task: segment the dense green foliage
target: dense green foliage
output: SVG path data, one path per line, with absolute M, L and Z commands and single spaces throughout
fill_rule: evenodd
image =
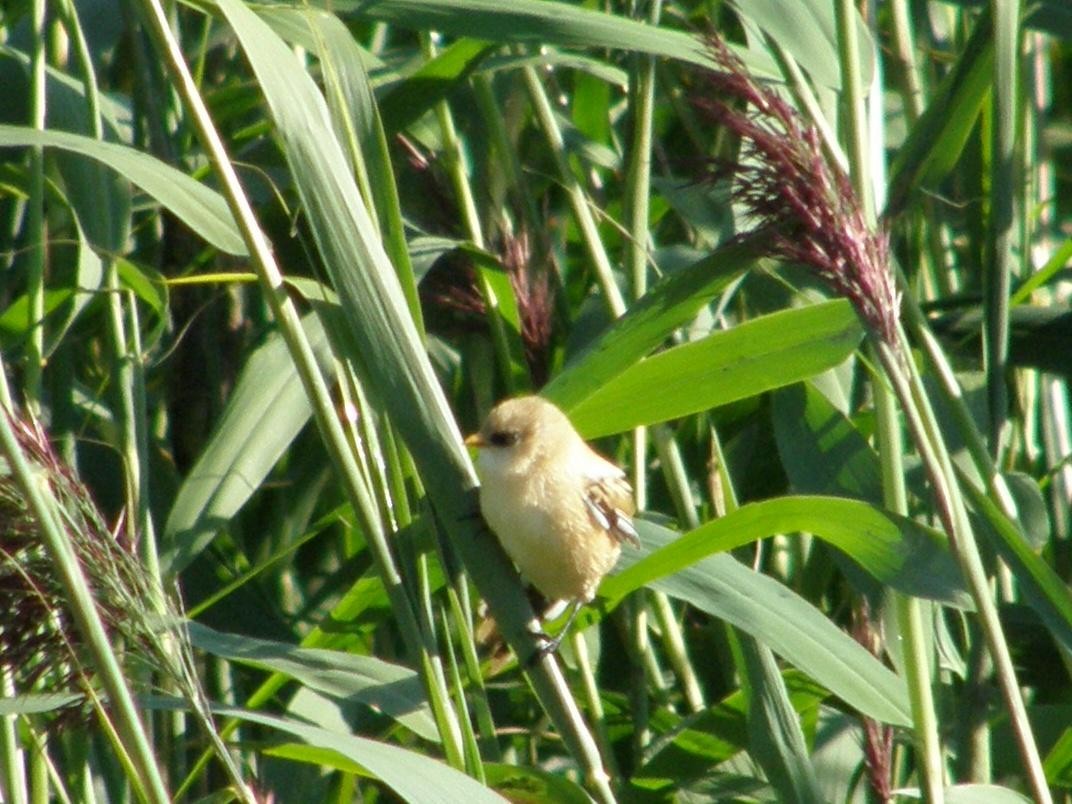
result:
M 1021 801 L 1072 796 L 1072 16 L 1065 0 L 556 3 L 551 0 L 160 4 L 159 0 L 23 0 L 0 5 L 0 799 L 277 801 Z M 475 474 L 460 437 L 506 394 L 542 392 L 630 473 L 639 500 L 642 550 L 629 549 L 556 656 L 532 659 L 534 612 L 519 577 L 476 513 Z M 713 103 L 716 30 L 771 95 L 814 134 L 749 151 L 744 94 Z M 816 165 L 785 161 L 767 175 L 805 188 L 814 176 L 842 174 L 827 217 L 786 221 L 776 187 L 749 199 L 757 162 L 814 143 Z M 854 270 L 814 244 L 868 245 L 864 279 L 896 277 L 902 327 Z

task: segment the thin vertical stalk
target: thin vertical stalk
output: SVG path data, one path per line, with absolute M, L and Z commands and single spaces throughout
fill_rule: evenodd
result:
M 450 636 L 451 632 L 447 611 L 441 607 L 439 611 L 441 627 L 447 656 L 451 687 L 453 691 L 452 700 L 460 722 L 460 741 L 463 748 L 464 758 L 462 769 L 481 782 L 486 784 L 486 776 L 480 753 L 479 745 L 466 702 L 465 685 L 463 681 L 457 659 Z
M 956 478 L 935 417 L 921 380 L 911 360 L 901 356 L 910 354 L 902 333 L 897 350 L 885 343 L 877 343 L 879 357 L 903 408 L 924 467 L 934 493 L 939 516 L 948 535 L 977 609 L 977 617 L 988 647 L 1032 794 L 1037 801 L 1045 803 L 1052 801 L 1034 738 L 1017 682 L 1014 668 L 992 595 L 990 586 L 962 499 L 956 486 Z
M 920 775 L 920 785 L 925 800 L 933 804 L 944 802 L 944 777 L 941 744 L 932 687 L 932 648 L 927 644 L 923 623 L 923 604 L 916 598 L 893 591 L 899 634 L 903 638 L 902 652 L 913 722 L 913 737 L 916 749 L 916 762 Z M 907 516 L 908 510 L 903 459 L 903 439 L 895 402 L 887 384 L 877 379 L 871 383 L 876 408 L 878 449 L 881 462 L 884 504 L 890 510 Z
M 904 663 L 913 718 L 913 733 L 920 772 L 920 785 L 928 802 L 944 801 L 944 785 L 942 755 L 931 685 L 931 651 L 926 642 L 923 628 L 921 602 L 895 592 L 895 614 L 904 643 Z M 837 0 L 838 28 L 842 74 L 848 111 L 846 118 L 848 131 L 850 175 L 868 221 L 873 226 L 875 221 L 874 191 L 871 177 L 863 87 L 858 76 L 859 49 L 856 34 L 856 12 L 853 4 L 844 0 Z M 877 436 L 881 463 L 884 503 L 888 509 L 907 515 L 908 508 L 904 477 L 902 435 L 892 394 L 884 382 L 877 380 L 871 383 L 877 415 Z M 902 17 L 898 22 L 904 34 L 908 26 L 901 7 Z M 914 85 L 918 94 L 918 79 Z M 911 52 L 904 59 L 911 60 Z M 908 47 L 902 39 L 901 46 Z
M 627 603 L 624 610 L 629 619 L 630 626 L 625 637 L 630 650 L 630 680 L 628 692 L 632 717 L 632 746 L 635 758 L 641 759 L 653 735 L 650 724 L 651 711 L 650 700 L 659 689 L 654 683 L 650 692 L 645 683 L 646 672 L 653 680 L 660 677 L 649 637 L 649 615 L 642 595 L 634 595 Z
M 573 628 L 567 637 L 577 663 L 578 673 L 581 679 L 584 697 L 589 711 L 589 718 L 593 726 L 594 735 L 607 770 L 613 777 L 618 778 L 620 774 L 606 727 L 606 720 L 598 683 L 596 679 L 583 633 L 580 629 Z
M 631 278 L 633 300 L 640 298 L 647 290 L 650 234 L 648 226 L 655 78 L 655 58 L 645 55 L 637 55 L 634 72 L 632 106 L 634 124 L 631 150 L 626 181 L 627 224 L 630 235 L 626 242 L 627 252 L 626 257 L 627 269 Z M 662 0 L 652 0 L 647 22 L 654 26 L 658 25 Z
M 672 668 L 680 683 L 683 695 L 690 711 L 695 712 L 702 711 L 706 705 L 703 692 L 694 668 L 689 658 L 682 630 L 672 606 L 667 596 L 661 593 L 651 594 L 651 604 L 662 635 L 662 643 Z
M 626 241 L 626 265 L 631 281 L 631 296 L 634 301 L 646 294 L 652 239 L 649 228 L 650 206 L 651 157 L 653 142 L 653 118 L 655 106 L 656 61 L 653 57 L 637 54 L 634 74 L 632 100 L 634 120 L 632 141 L 625 192 L 629 236 Z M 663 636 L 663 642 L 692 709 L 702 708 L 703 704 L 698 681 L 684 648 L 684 640 L 668 599 L 663 592 L 649 592 Z M 638 511 L 646 508 L 646 462 L 648 429 L 641 427 L 633 432 L 633 486 L 636 491 Z M 680 455 L 668 427 L 660 424 L 653 431 L 663 467 L 681 467 Z M 671 473 L 666 479 L 675 496 L 688 495 L 687 482 L 682 475 L 676 477 Z M 662 0 L 652 0 L 647 15 L 647 23 L 657 27 L 661 14 Z M 650 652 L 650 642 L 638 634 L 635 646 Z M 638 625 L 644 609 L 638 605 Z M 613 315 L 621 315 L 613 310 L 612 302 L 608 299 Z
M 904 82 L 902 89 L 908 121 L 912 124 L 921 117 L 925 107 L 921 74 L 915 54 L 915 46 L 907 0 L 890 0 L 889 4 L 892 20 L 892 35 L 893 49 L 900 66 Z
M 51 802 L 54 789 L 62 789 L 60 785 L 50 786 L 49 759 L 45 751 L 46 743 L 43 738 L 36 743 L 30 757 L 30 791 L 32 804 L 47 804 Z
M 27 804 L 28 792 L 25 762 L 25 754 L 22 749 L 16 732 L 17 715 L 5 713 L 0 720 L 0 769 L 0 792 L 4 800 L 16 804 Z M 10 673 L 6 668 L 0 668 L 0 697 L 11 699 L 15 696 L 15 690 Z M 0 411 L 0 416 L 7 415 L 4 411 Z
M 614 804 L 616 799 L 596 741 L 584 726 L 584 720 L 577 708 L 576 703 L 552 655 L 546 653 L 540 660 L 541 675 L 531 677 L 537 688 L 539 697 L 558 701 L 566 711 L 565 715 L 572 727 L 569 733 L 563 735 L 583 771 L 585 784 L 596 801 L 606 804 Z
M 94 660 L 96 671 L 109 697 L 109 708 L 114 714 L 117 730 L 124 749 L 128 752 L 134 767 L 132 782 L 141 787 L 146 798 L 155 804 L 166 804 L 170 801 L 151 745 L 118 661 L 97 610 L 88 584 L 61 523 L 62 517 L 45 479 L 26 462 L 7 413 L 0 415 L 0 445 L 11 471 L 37 521 L 43 543 L 50 556 L 69 603 L 69 610 Z
M 27 211 L 27 236 L 29 240 L 27 248 L 27 334 L 26 361 L 23 387 L 27 406 L 34 415 L 40 412 L 42 373 L 44 357 L 44 280 L 47 236 L 44 217 L 44 152 L 42 146 L 36 145 L 29 148 L 29 195 Z M 33 0 L 31 11 L 31 29 L 30 126 L 37 130 L 45 130 L 46 121 L 46 0 Z
M 928 802 L 944 801 L 944 785 L 942 755 L 931 685 L 931 651 L 925 641 L 920 601 L 894 592 L 895 613 L 904 645 L 904 663 L 913 718 L 913 733 L 920 772 L 920 785 Z M 868 221 L 873 225 L 875 213 L 874 192 L 870 178 L 863 91 L 856 67 L 859 58 L 854 5 L 846 0 L 838 0 L 838 27 L 842 74 L 848 111 L 846 117 L 849 147 L 850 175 Z M 877 436 L 881 461 L 884 503 L 891 510 L 907 515 L 907 497 L 905 488 L 901 431 L 892 394 L 880 379 L 871 383 L 877 415 Z M 907 22 L 903 17 L 899 23 L 906 28 Z
M 630 280 L 631 300 L 636 301 L 647 291 L 651 235 L 648 224 L 650 212 L 649 202 L 655 80 L 655 59 L 649 55 L 634 54 L 630 81 L 631 107 L 633 118 L 632 141 L 624 191 L 627 228 L 625 263 Z M 648 615 L 639 595 L 624 610 L 631 615 L 632 631 L 630 640 L 634 671 L 629 693 L 633 703 L 634 734 L 633 739 L 634 752 L 639 758 L 650 737 L 648 692 L 645 687 L 642 660 L 650 654 L 651 647 L 648 635 Z M 647 508 L 647 467 L 648 429 L 642 426 L 634 429 L 632 436 L 632 482 L 637 511 Z M 661 0 L 651 0 L 647 22 L 657 26 L 661 10 Z
M 614 316 L 621 316 L 626 308 L 625 301 L 619 288 L 608 256 L 603 246 L 587 195 L 569 163 L 564 140 L 546 92 L 534 68 L 526 66 L 522 71 L 525 83 L 537 121 L 548 142 L 550 153 L 556 165 L 559 180 L 565 190 L 569 204 L 595 272 L 597 281 Z
M 850 0 L 836 0 L 836 9 L 840 70 L 843 86 L 842 95 L 846 109 L 845 120 L 851 177 L 867 221 L 875 221 L 874 193 L 871 178 L 867 130 L 867 117 L 864 90 L 857 66 L 860 61 L 860 51 L 856 28 L 857 16 L 855 4 Z
M 990 419 L 989 433 L 991 454 L 997 458 L 1002 454 L 1008 417 L 1007 380 L 1009 340 L 1009 311 L 1008 302 L 1012 272 L 1016 266 L 1015 252 L 1017 245 L 1015 208 L 1017 194 L 1016 173 L 1016 112 L 1019 66 L 1019 34 L 1020 4 L 1019 0 L 991 0 L 994 53 L 994 85 L 991 95 L 993 107 L 991 134 L 989 211 L 983 280 L 985 325 L 983 334 L 984 356 Z
M 485 249 L 485 241 L 483 229 L 473 193 L 470 185 L 465 156 L 450 109 L 446 101 L 440 101 L 434 106 L 443 146 L 443 158 L 462 217 L 463 224 L 468 238 L 479 249 Z M 516 392 L 508 340 L 497 294 L 481 271 L 476 270 L 477 284 L 486 307 L 486 316 L 503 382 L 509 395 Z M 426 59 L 434 57 L 435 51 L 429 34 L 422 32 L 421 40 Z
M 502 754 L 498 744 L 495 725 L 490 706 L 474 638 L 470 624 L 471 619 L 455 588 L 449 586 L 447 593 L 455 625 L 459 633 L 457 641 L 462 650 L 462 657 L 469 682 L 469 703 L 473 707 L 479 733 L 480 756 L 488 761 L 502 762 Z

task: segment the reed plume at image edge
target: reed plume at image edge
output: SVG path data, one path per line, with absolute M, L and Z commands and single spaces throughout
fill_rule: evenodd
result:
M 896 349 L 899 301 L 889 264 L 888 236 L 881 230 L 871 228 L 848 176 L 824 155 L 820 134 L 771 88 L 752 79 L 745 65 L 716 33 L 704 38 L 720 70 L 702 72 L 699 92 L 690 100 L 702 115 L 736 135 L 740 143 L 736 158 L 716 160 L 713 178 L 733 173 L 733 199 L 745 208 L 749 230 L 738 237 L 773 258 L 799 263 L 808 268 L 837 294 L 848 299 L 875 336 Z
M 92 665 L 69 609 L 64 589 L 41 536 L 41 526 L 4 462 L 0 459 L 0 655 L 6 672 L 11 674 L 18 692 L 71 692 Z M 106 627 L 114 636 L 123 635 L 125 645 L 144 657 L 151 654 L 145 643 L 150 639 L 132 613 L 147 597 L 143 573 L 130 549 L 109 530 L 89 493 L 70 468 L 55 454 L 40 424 L 13 416 L 8 417 L 21 449 L 43 483 L 47 483 L 59 505 L 65 529 Z

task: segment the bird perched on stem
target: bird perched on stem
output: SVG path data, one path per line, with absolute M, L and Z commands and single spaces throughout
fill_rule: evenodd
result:
M 479 448 L 478 471 L 481 478 L 480 502 L 482 514 L 523 576 L 551 601 L 566 600 L 574 603 L 568 620 L 556 639 L 549 640 L 542 652 L 554 652 L 582 605 L 591 601 L 603 576 L 616 564 L 624 540 L 639 547 L 639 538 L 630 518 L 635 510 L 632 491 L 622 469 L 596 453 L 583 441 L 561 409 L 537 396 L 523 396 L 502 401 L 491 410 L 479 432 L 466 438 L 466 444 Z

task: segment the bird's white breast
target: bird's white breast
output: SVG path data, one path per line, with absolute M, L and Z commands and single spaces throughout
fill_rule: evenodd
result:
M 582 451 L 572 455 L 553 471 L 546 471 L 547 466 L 535 465 L 525 472 L 506 473 L 500 456 L 487 449 L 480 456 L 482 477 L 481 506 L 485 519 L 525 578 L 549 599 L 591 599 L 602 576 L 615 565 L 620 551 L 617 541 L 594 524 L 583 498 L 585 487 L 593 478 L 592 471 L 596 470 L 604 476 L 621 470 L 598 458 L 600 465 L 589 465 L 594 457 L 581 442 Z

